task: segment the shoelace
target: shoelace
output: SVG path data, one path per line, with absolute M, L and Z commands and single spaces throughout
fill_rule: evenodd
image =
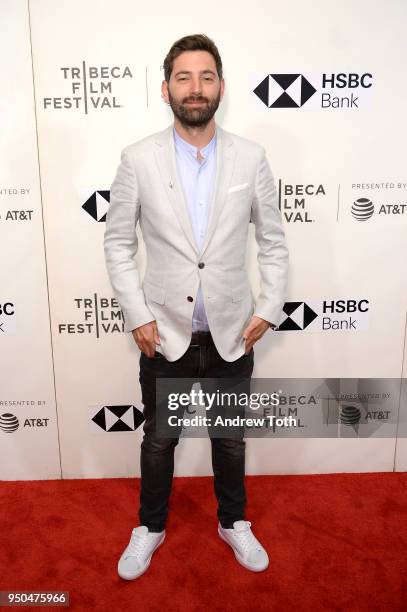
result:
M 133 534 L 129 545 L 129 549 L 126 557 L 133 556 L 140 559 L 145 551 L 145 548 L 147 544 L 149 539 L 149 535 L 147 534 L 142 535 L 138 534 Z
M 246 524 L 248 528 L 244 531 L 239 532 L 239 531 L 234 534 L 238 540 L 244 551 L 244 552 L 248 552 L 251 548 L 255 547 L 258 550 L 262 550 L 259 546 L 258 542 L 253 534 L 250 529 L 251 525 L 251 521 L 247 521 Z

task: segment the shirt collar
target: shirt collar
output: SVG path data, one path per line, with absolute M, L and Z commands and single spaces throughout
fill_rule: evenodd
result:
M 174 126 L 173 128 L 174 140 L 176 148 L 178 147 L 191 156 L 196 160 L 197 156 L 198 147 L 194 146 L 183 139 L 178 133 Z M 216 146 L 217 132 L 217 127 L 215 127 L 215 131 L 214 135 L 211 140 L 204 148 L 200 149 L 201 153 L 205 160 L 206 160 Z

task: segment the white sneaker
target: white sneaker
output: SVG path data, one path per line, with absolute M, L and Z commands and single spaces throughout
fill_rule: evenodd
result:
M 118 573 L 120 577 L 126 580 L 131 580 L 136 578 L 143 574 L 148 568 L 150 564 L 152 555 L 157 548 L 161 545 L 165 538 L 165 530 L 159 533 L 149 532 L 148 527 L 144 526 L 140 526 L 133 529 L 129 544 L 124 551 L 118 563 Z
M 237 561 L 247 569 L 257 572 L 265 570 L 269 564 L 269 559 L 267 553 L 251 531 L 251 522 L 242 520 L 238 520 L 233 523 L 233 529 L 224 529 L 219 522 L 218 529 L 219 536 L 232 547 Z

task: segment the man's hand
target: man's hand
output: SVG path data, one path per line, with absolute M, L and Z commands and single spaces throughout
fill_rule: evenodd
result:
M 262 318 L 255 316 L 253 316 L 245 329 L 243 333 L 243 337 L 245 340 L 245 353 L 248 354 L 252 348 L 255 342 L 259 340 L 270 327 L 270 323 Z
M 134 339 L 138 346 L 141 351 L 146 354 L 146 356 L 151 358 L 154 357 L 156 344 L 160 344 L 160 340 L 157 327 L 156 321 L 152 321 L 134 329 L 132 332 Z

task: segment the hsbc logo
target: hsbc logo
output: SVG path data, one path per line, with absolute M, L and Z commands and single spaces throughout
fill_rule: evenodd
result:
M 0 336 L 5 333 L 15 333 L 16 329 L 16 309 L 14 301 L 10 300 L 0 300 Z
M 92 408 L 91 422 L 93 431 L 100 431 L 100 429 L 106 432 L 126 432 L 135 431 L 141 424 L 144 420 L 143 414 L 134 405 L 123 405 L 109 406 L 107 405 L 102 407 L 98 406 Z
M 286 302 L 283 307 L 284 319 L 277 329 L 280 331 L 284 331 L 305 330 L 319 315 L 309 306 L 304 302 Z
M 298 108 L 304 105 L 317 90 L 302 74 L 269 74 L 253 91 L 268 108 Z
M 360 331 L 368 329 L 370 303 L 368 299 L 362 298 L 355 299 L 327 299 L 318 301 L 302 302 L 286 302 L 283 308 L 283 312 L 280 324 L 276 331 L 312 331 L 316 332 L 331 331 Z
M 272 73 L 263 78 L 252 91 L 267 108 L 301 108 L 305 106 L 308 109 L 357 109 L 369 106 L 371 98 L 369 94 L 372 84 L 373 77 L 370 72 L 364 73 L 319 73 L 305 75 L 300 73 Z
M 105 222 L 108 208 L 110 201 L 110 190 L 98 190 L 93 193 L 86 201 L 82 206 L 82 209 L 93 219 L 98 222 Z

